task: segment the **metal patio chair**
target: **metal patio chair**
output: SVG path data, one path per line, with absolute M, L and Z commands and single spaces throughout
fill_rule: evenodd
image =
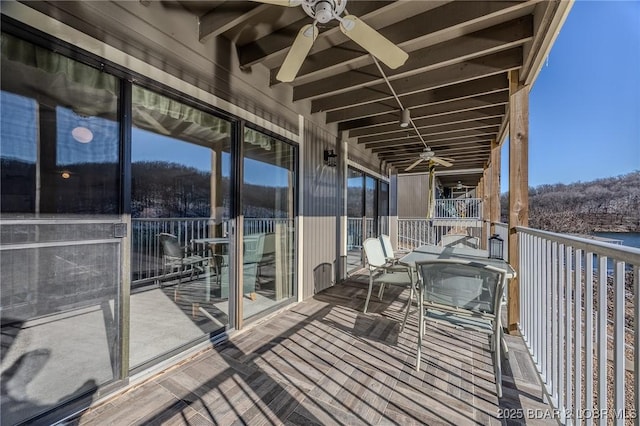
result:
M 423 309 L 420 313 L 416 365 L 416 369 L 419 370 L 425 320 L 462 329 L 478 331 L 488 335 L 493 359 L 497 393 L 498 397 L 502 397 L 501 372 L 501 347 L 506 356 L 507 350 L 501 320 L 501 299 L 506 281 L 506 271 L 486 264 L 459 259 L 440 259 L 419 262 L 415 262 L 421 287 Z
M 404 286 L 410 288 L 410 296 L 406 307 L 405 318 L 403 322 L 403 328 L 406 321 L 414 294 L 414 279 L 410 268 L 405 267 L 401 270 L 393 271 L 387 269 L 388 263 L 385 257 L 382 244 L 378 238 L 369 238 L 362 243 L 368 266 L 369 274 L 369 284 L 368 291 L 363 312 L 367 313 L 368 306 L 370 299 L 374 283 L 380 283 L 380 289 L 378 295 L 379 299 L 382 299 L 385 284 Z

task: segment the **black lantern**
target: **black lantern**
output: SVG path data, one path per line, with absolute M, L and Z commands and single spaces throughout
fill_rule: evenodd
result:
M 493 234 L 489 239 L 489 258 L 503 259 L 503 246 L 504 242 L 502 238 L 500 238 L 497 234 Z
M 325 150 L 324 153 L 324 161 L 327 166 L 332 167 L 336 167 L 337 165 L 337 154 L 332 150 Z

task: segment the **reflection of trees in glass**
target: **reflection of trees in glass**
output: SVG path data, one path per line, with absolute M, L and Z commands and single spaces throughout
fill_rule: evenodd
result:
M 160 217 L 209 217 L 211 201 L 210 182 L 210 173 L 203 172 L 191 167 L 184 166 L 176 163 L 162 162 L 138 162 L 132 164 L 132 216 L 149 218 Z M 227 186 L 224 190 L 228 189 L 228 180 L 222 184 Z
M 137 162 L 132 164 L 132 216 L 139 218 L 202 217 L 209 217 L 211 210 L 210 173 L 201 171 L 195 168 L 168 162 Z M 286 202 L 288 194 L 288 188 L 245 184 L 244 213 L 246 217 L 270 218 L 275 217 L 288 217 Z M 222 202 L 224 211 L 223 219 L 229 219 L 231 201 L 230 178 L 222 177 L 219 190 L 224 196 Z M 275 200 L 284 200 L 278 204 L 274 210 Z
M 1 211 L 4 213 L 35 213 L 36 163 L 2 158 L 0 165 L 0 181 L 2 185 L 0 204 Z
M 378 213 L 380 217 L 388 216 L 389 212 L 389 187 L 388 183 L 384 182 L 380 182 L 380 187 L 378 203 Z
M 361 218 L 363 215 L 363 191 L 362 186 L 353 187 L 349 186 L 347 196 L 347 217 L 356 217 Z
M 348 168 L 347 177 L 347 217 L 356 217 L 361 218 L 364 213 L 363 206 L 364 184 L 364 174 L 361 172 L 351 168 Z
M 117 177 L 118 173 L 118 165 L 114 163 L 83 163 L 79 164 L 70 164 L 59 170 L 41 170 L 41 179 L 44 183 L 41 188 L 39 213 L 109 214 L 118 214 L 119 190 Z M 2 197 L 1 204 L 3 213 L 34 213 L 36 200 L 36 181 L 35 177 L 36 165 L 16 160 L 3 159 L 1 165 Z M 68 173 L 68 178 L 62 178 L 63 171 Z

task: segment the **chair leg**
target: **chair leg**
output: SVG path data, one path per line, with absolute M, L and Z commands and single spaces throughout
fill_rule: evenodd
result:
M 410 288 L 410 296 L 407 305 L 403 322 L 400 330 L 401 332 L 403 331 L 407 321 L 412 302 L 414 291 L 414 289 L 413 284 Z
M 373 278 L 371 273 L 370 271 L 369 280 L 369 286 L 367 295 L 363 312 L 366 313 L 367 313 L 368 304 L 371 296 L 373 283 Z
M 496 389 L 498 398 L 502 398 L 501 367 L 502 357 L 501 359 L 500 350 L 501 346 L 500 339 L 500 332 L 494 334 L 493 344 L 495 348 L 495 350 L 493 354 L 494 358 L 494 365 L 496 385 Z
M 383 295 L 385 288 L 385 283 L 381 283 L 378 294 L 378 299 L 381 300 L 382 300 Z
M 419 298 L 418 305 L 419 312 L 418 319 L 419 323 L 418 330 L 418 341 L 416 359 L 416 371 L 420 371 L 421 359 L 421 353 L 423 336 L 425 327 L 424 324 L 424 311 L 420 292 L 417 293 Z
M 506 341 L 504 337 L 504 331 L 500 325 L 500 342 L 502 346 L 503 355 L 505 359 L 508 359 L 509 355 L 508 347 Z

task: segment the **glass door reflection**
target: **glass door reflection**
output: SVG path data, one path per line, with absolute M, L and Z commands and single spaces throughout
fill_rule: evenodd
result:
M 132 279 L 130 347 L 130 366 L 134 368 L 170 353 L 187 344 L 206 339 L 211 335 L 224 330 L 229 321 L 229 263 L 227 225 L 230 215 L 231 123 L 209 113 L 134 85 L 132 108 L 133 116 L 132 147 Z
M 269 309 L 294 296 L 295 268 L 295 179 L 296 147 L 251 129 L 247 128 L 244 132 L 244 172 L 242 209 L 244 217 L 243 266 L 243 318 L 247 318 Z

